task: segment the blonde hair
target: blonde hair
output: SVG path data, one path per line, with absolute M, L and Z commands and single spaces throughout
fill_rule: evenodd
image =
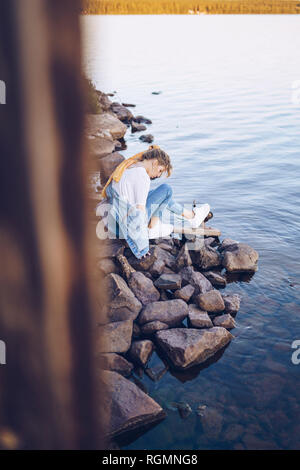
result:
M 150 149 L 145 151 L 141 157 L 141 161 L 146 160 L 156 159 L 160 165 L 164 166 L 165 167 L 165 171 L 168 178 L 171 174 L 173 169 L 169 155 L 166 152 L 159 148 L 153 148 L 155 149 Z

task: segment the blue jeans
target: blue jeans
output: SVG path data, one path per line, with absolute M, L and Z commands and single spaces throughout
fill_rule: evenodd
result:
M 180 216 L 182 215 L 184 208 L 182 205 L 174 201 L 172 198 L 173 191 L 170 185 L 166 183 L 164 183 L 154 189 L 149 191 L 146 203 L 146 209 L 148 217 L 148 223 L 153 215 L 162 218 L 163 211 L 166 209 Z

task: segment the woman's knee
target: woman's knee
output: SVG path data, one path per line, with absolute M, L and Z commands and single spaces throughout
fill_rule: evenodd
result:
M 164 183 L 159 186 L 162 191 L 163 189 L 163 191 L 166 195 L 166 197 L 171 198 L 171 197 L 173 193 L 172 187 L 167 183 Z

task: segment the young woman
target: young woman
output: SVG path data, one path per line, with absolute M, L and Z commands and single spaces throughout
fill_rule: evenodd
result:
M 148 255 L 149 249 L 149 239 L 169 236 L 173 232 L 174 224 L 162 223 L 163 211 L 168 211 L 181 217 L 185 224 L 193 228 L 199 227 L 208 215 L 211 207 L 206 203 L 192 210 L 186 209 L 172 198 L 172 187 L 165 183 L 150 191 L 150 181 L 160 177 L 164 173 L 169 177 L 172 171 L 172 167 L 169 155 L 156 145 L 151 145 L 148 150 L 139 153 L 121 163 L 112 174 L 103 189 L 102 196 L 110 205 L 109 214 L 114 222 L 109 224 L 109 231 L 118 236 L 122 235 L 137 258 L 142 258 Z M 104 211 L 98 210 L 96 215 L 100 215 Z

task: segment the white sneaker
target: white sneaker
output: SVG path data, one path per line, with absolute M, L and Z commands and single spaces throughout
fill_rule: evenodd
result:
M 195 214 L 196 215 L 192 218 L 194 219 L 188 219 L 188 221 L 190 224 L 192 228 L 196 228 L 200 226 L 207 216 L 210 210 L 210 205 L 208 204 L 204 204 L 199 207 L 195 207 L 193 210 L 193 211 Z
M 168 224 L 162 223 L 160 219 L 153 228 L 148 228 L 148 235 L 149 239 L 159 238 L 161 237 L 165 237 L 169 235 L 173 232 L 174 227 L 172 224 Z

